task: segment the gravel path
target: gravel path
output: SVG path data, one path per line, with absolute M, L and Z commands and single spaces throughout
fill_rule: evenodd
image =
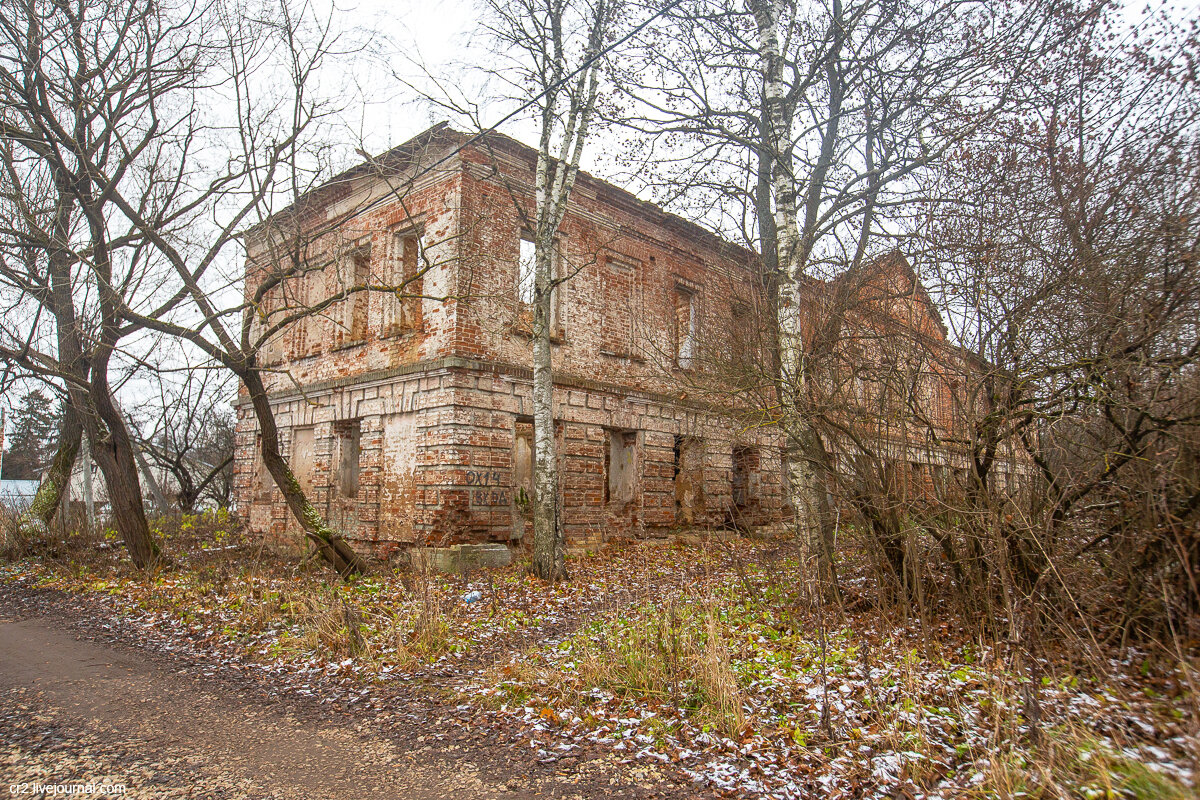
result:
M 549 797 L 571 798 L 682 797 L 690 793 L 674 776 L 656 775 L 598 756 L 569 765 L 541 766 L 518 741 L 465 741 L 463 734 L 438 735 L 440 723 L 423 713 L 421 723 L 388 724 L 369 714 L 361 715 L 278 694 L 244 679 L 115 640 L 104 641 L 82 620 L 63 613 L 62 600 L 22 597 L 0 591 L 0 790 L 16 797 L 51 797 L 66 784 L 90 784 L 93 797 L 123 785 L 125 798 L 402 798 L 406 800 Z

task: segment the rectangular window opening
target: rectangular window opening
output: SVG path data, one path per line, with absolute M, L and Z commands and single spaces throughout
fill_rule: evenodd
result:
M 389 333 L 397 333 L 417 330 L 421 327 L 424 286 L 424 278 L 422 271 L 420 240 L 418 235 L 412 231 L 395 234 L 393 241 L 392 256 L 392 275 L 391 286 L 395 294 L 392 306 L 393 319 L 391 320 Z
M 527 335 L 532 334 L 537 285 L 536 278 L 536 246 L 529 234 L 522 234 L 519 244 L 515 291 L 517 303 L 514 324 L 516 330 Z M 561 339 L 565 337 L 565 309 L 561 307 L 561 288 L 551 288 L 549 329 L 552 338 Z M 565 271 L 565 242 L 560 238 L 552 243 L 550 255 L 550 271 L 553 279 L 561 280 Z
M 673 450 L 673 466 L 676 521 L 682 524 L 694 524 L 704 509 L 704 472 L 703 468 L 704 448 L 703 441 L 695 437 L 675 435 Z
M 743 510 L 749 507 L 754 499 L 754 490 L 752 478 L 759 468 L 759 458 L 757 449 L 752 447 L 734 446 L 733 452 L 732 498 L 734 506 L 739 510 Z
M 673 294 L 674 308 L 674 320 L 675 361 L 677 368 L 685 370 L 692 369 L 696 352 L 697 324 L 696 296 L 692 291 L 678 286 Z
M 607 504 L 626 505 L 636 500 L 637 455 L 637 435 L 636 431 L 605 430 L 603 503 Z
M 357 342 L 365 339 L 367 335 L 369 300 L 369 292 L 361 289 L 370 283 L 370 255 L 368 250 L 359 250 L 352 254 L 348 272 L 349 283 L 347 289 L 357 289 L 346 300 L 349 307 L 349 317 L 346 322 L 346 336 L 348 340 Z
M 534 472 L 535 466 L 533 421 L 526 419 L 518 419 L 515 425 L 513 452 L 513 470 L 512 483 L 517 507 L 522 513 L 531 514 L 534 489 Z
M 520 243 L 517 279 L 517 290 L 518 302 L 523 306 L 532 306 L 535 298 L 536 274 L 536 245 L 532 240 L 522 237 Z
M 335 427 L 338 456 L 337 485 L 339 495 L 344 498 L 356 498 L 359 490 L 361 420 L 351 420 L 337 423 Z

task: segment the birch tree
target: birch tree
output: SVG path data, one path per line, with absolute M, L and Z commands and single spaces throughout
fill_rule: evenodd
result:
M 760 253 L 776 299 L 777 362 L 771 366 L 778 404 L 772 409 L 785 440 L 787 494 L 797 535 L 808 551 L 811 579 L 828 578 L 833 546 L 826 480 L 832 469 L 814 407 L 813 388 L 822 382 L 822 358 L 840 333 L 829 327 L 839 315 L 817 319 L 803 330 L 806 286 L 856 268 L 896 245 L 898 211 L 920 199 L 912 176 L 950 151 L 957 142 L 1012 100 L 1015 79 L 1052 38 L 1063 33 L 1068 15 L 1041 3 L 1007 6 L 960 0 L 833 0 L 809 5 L 783 0 L 702 0 L 681 4 L 651 36 L 643 37 L 641 53 L 654 74 L 629 90 L 622 120 L 653 138 L 631 170 L 660 176 L 658 196 L 672 200 L 698 184 L 708 203 L 699 209 L 715 224 L 730 223 Z
M 565 579 L 565 536 L 558 503 L 559 485 L 553 406 L 552 330 L 556 289 L 568 278 L 568 270 L 555 268 L 559 258 L 558 237 L 588 138 L 594 122 L 600 91 L 606 46 L 621 8 L 616 0 L 521 0 L 511 3 L 489 0 L 487 29 L 500 51 L 511 53 L 511 63 L 505 79 L 534 97 L 526 101 L 535 113 L 539 132 L 532 210 L 516 205 L 534 245 L 532 320 L 534 439 L 533 568 L 545 580 Z
M 781 424 L 787 439 L 790 493 L 801 538 L 821 566 L 833 559 L 825 476 L 832 471 L 828 454 L 805 406 L 806 382 L 823 379 L 818 358 L 829 348 L 805 342 L 800 323 L 804 280 L 820 276 L 820 261 L 857 268 L 885 228 L 888 212 L 913 201 L 911 176 L 940 158 L 1009 101 L 1014 76 L 1022 74 L 1045 43 L 1043 29 L 1058 19 L 1034 4 L 1011 12 L 983 4 L 926 2 L 891 4 L 831 0 L 814 14 L 783 0 L 749 0 L 758 36 L 774 224 L 778 295 L 779 376 Z M 840 334 L 817 325 L 812 336 L 828 345 Z

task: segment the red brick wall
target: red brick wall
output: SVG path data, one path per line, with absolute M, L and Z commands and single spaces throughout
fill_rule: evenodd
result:
M 392 232 L 419 226 L 436 266 L 425 276 L 424 291 L 441 299 L 422 300 L 420 331 L 382 337 L 390 295 L 372 291 L 367 300 L 367 334 L 363 342 L 347 343 L 344 330 L 327 318 L 308 322 L 304 338 L 294 334 L 273 351 L 291 374 L 271 377 L 285 454 L 291 458 L 292 428 L 312 426 L 313 502 L 353 539 L 381 551 L 406 543 L 446 544 L 470 540 L 519 540 L 530 531 L 514 480 L 514 436 L 530 415 L 530 338 L 514 327 L 517 257 L 522 223 L 511 196 L 528 204 L 529 162 L 512 147 L 500 149 L 499 173 L 480 150 L 466 152 L 462 169 L 448 168 L 399 199 L 383 201 L 314 240 L 312 263 L 350 251 L 367 252 L 371 275 L 386 275 Z M 761 309 L 765 304 L 751 255 L 586 176 L 581 177 L 562 228 L 562 257 L 573 274 L 559 298 L 560 337 L 554 346 L 564 519 L 571 544 L 588 547 L 615 536 L 663 535 L 689 520 L 702 527 L 729 523 L 734 446 L 752 446 L 758 454 L 756 522 L 769 522 L 779 509 L 778 448 L 772 433 L 737 434 L 729 415 L 716 408 L 734 402 L 720 373 L 730 359 L 734 308 Z M 238 428 L 236 493 L 254 528 L 281 540 L 296 531 L 275 489 L 254 490 L 255 422 L 243 407 Z M 637 477 L 632 503 L 605 503 L 605 448 L 610 431 L 636 431 Z M 696 296 L 699 350 L 692 371 L 675 366 L 674 292 L 682 287 Z M 343 499 L 337 489 L 338 423 L 356 419 L 360 430 L 359 481 L 356 497 Z M 676 442 L 679 437 L 698 439 L 693 494 L 704 499 L 694 514 L 677 510 Z M 345 210 L 362 198 L 378 197 L 367 181 L 357 181 L 325 198 Z M 305 277 L 318 291 L 332 288 L 328 268 Z M 262 274 L 252 269 L 246 282 L 250 298 Z M 330 216 L 309 208 L 314 225 Z

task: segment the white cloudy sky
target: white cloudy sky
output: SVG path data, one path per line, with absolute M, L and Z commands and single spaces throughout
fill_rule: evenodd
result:
M 373 57 L 348 60 L 345 69 L 346 81 L 362 89 L 363 102 L 354 104 L 353 112 L 347 115 L 348 134 L 361 139 L 366 149 L 374 154 L 401 143 L 449 115 L 426 102 L 413 100 L 414 91 L 403 86 L 403 79 L 428 86 L 422 79 L 422 70 L 451 79 L 446 82 L 457 90 L 468 84 L 477 88 L 467 93 L 480 102 L 488 92 L 482 91 L 478 71 L 472 75 L 466 64 L 495 65 L 497 59 L 475 33 L 476 0 L 325 0 L 344 26 L 353 25 L 374 33 L 377 52 Z M 517 120 L 501 128 L 504 132 L 528 142 L 536 139 L 536 130 L 526 121 Z M 500 101 L 486 107 L 482 116 L 488 124 L 505 116 L 516 104 Z
M 347 64 L 348 74 L 354 73 L 354 80 L 369 87 L 366 94 L 375 101 L 358 104 L 347 121 L 356 136 L 361 134 L 367 149 L 374 154 L 402 142 L 447 116 L 424 105 L 416 104 L 388 71 L 393 70 L 411 80 L 420 80 L 411 62 L 420 62 L 439 75 L 454 74 L 456 65 L 471 63 L 487 64 L 495 61 L 483 44 L 472 37 L 478 0 L 319 0 L 329 3 L 338 19 L 379 33 L 378 45 L 385 63 L 358 59 L 354 65 Z M 1200 16 L 1200 0 L 1125 0 L 1127 18 L 1132 22 L 1141 19 L 1148 9 L 1163 9 L 1181 24 L 1190 24 Z M 537 135 L 530 125 L 508 125 L 504 130 L 528 142 Z M 511 104 L 492 105 L 490 119 L 498 119 L 511 109 Z M 586 158 L 585 168 L 596 169 L 595 158 Z

